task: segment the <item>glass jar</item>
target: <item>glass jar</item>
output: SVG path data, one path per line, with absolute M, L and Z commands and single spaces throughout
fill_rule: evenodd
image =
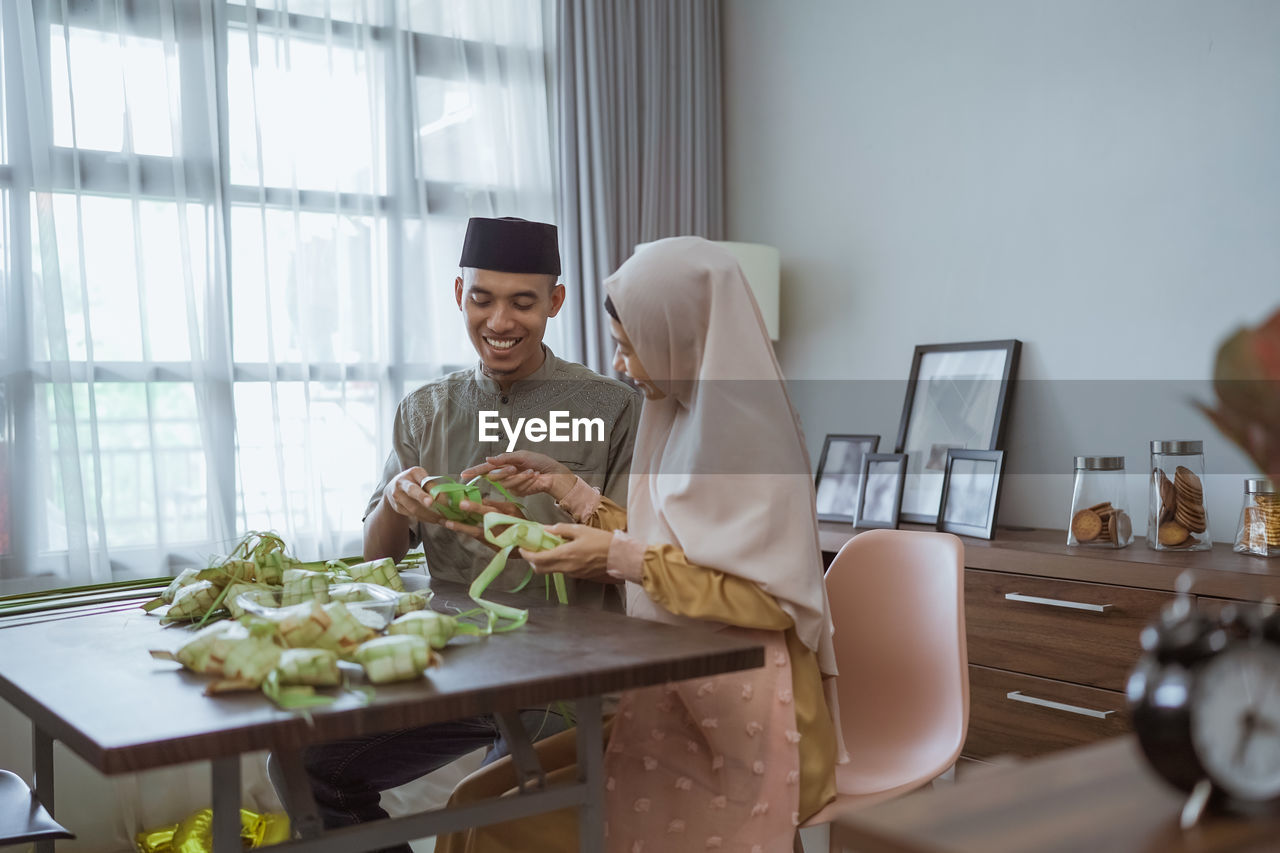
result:
M 1154 550 L 1198 551 L 1212 548 L 1204 497 L 1203 478 L 1204 474 L 1203 443 L 1199 441 L 1166 441 L 1150 442 L 1151 469 L 1147 545 Z
M 1244 501 L 1233 549 L 1236 552 L 1262 556 L 1280 556 L 1280 496 L 1269 480 L 1262 478 L 1244 480 Z
M 1123 456 L 1076 456 L 1074 464 L 1074 484 L 1067 544 L 1113 548 L 1124 548 L 1133 542 L 1132 521 L 1127 509 Z

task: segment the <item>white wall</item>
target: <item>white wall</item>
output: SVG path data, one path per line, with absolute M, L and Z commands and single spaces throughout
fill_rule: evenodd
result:
M 1123 452 L 1127 457 L 1136 527 L 1145 528 L 1147 441 L 1198 437 L 1206 440 L 1208 511 L 1215 540 L 1231 540 L 1239 510 L 1242 478 L 1256 472 L 1189 404 L 1193 395 L 1208 400 L 1213 351 L 1223 336 L 1241 324 L 1255 325 L 1280 304 L 1280 6 L 1265 0 L 966 0 L 724 0 L 728 239 L 776 244 L 783 258 L 782 333 L 777 352 L 794 390 L 815 459 L 826 432 L 879 432 L 882 450 L 893 450 L 912 350 L 916 344 L 1010 338 L 1023 340 L 1021 379 L 1010 424 L 1002 523 L 1064 528 L 1070 500 L 1072 454 Z

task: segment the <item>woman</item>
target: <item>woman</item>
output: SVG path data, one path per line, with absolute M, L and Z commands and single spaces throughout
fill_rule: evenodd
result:
M 734 258 L 703 239 L 677 238 L 656 242 L 629 259 L 605 284 L 616 351 L 614 367 L 630 376 L 646 395 L 635 445 L 627 512 L 606 500 L 553 459 L 528 452 L 502 454 L 462 475 L 485 473 L 517 494 L 550 493 L 579 523 L 550 526 L 567 543 L 546 552 L 520 554 L 539 571 L 625 581 L 629 615 L 734 632 L 765 645 L 767 662 L 761 669 L 628 692 L 621 699 L 608 736 L 605 762 L 607 835 L 609 850 L 708 849 L 759 851 L 791 850 L 796 825 L 834 798 L 838 737 L 822 680 L 835 674 L 830 618 L 822 579 L 812 481 L 801 432 L 754 300 Z M 439 850 L 576 850 L 576 820 L 571 810 L 499 825 L 442 841 Z M 455 803 L 507 789 L 515 783 L 508 761 L 466 779 L 455 793 Z M 552 737 L 539 753 L 572 760 L 569 740 Z

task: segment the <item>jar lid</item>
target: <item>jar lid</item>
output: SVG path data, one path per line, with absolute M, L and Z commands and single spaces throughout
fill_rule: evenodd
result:
M 1244 480 L 1244 488 L 1245 494 L 1276 494 L 1276 489 L 1267 478 L 1252 478 Z
M 1203 450 L 1203 442 L 1199 440 L 1164 440 L 1164 441 L 1150 441 L 1150 452 L 1154 454 L 1177 455 L 1186 455 L 1201 454 Z
M 1121 456 L 1074 456 L 1074 466 L 1076 470 L 1123 470 L 1125 457 Z

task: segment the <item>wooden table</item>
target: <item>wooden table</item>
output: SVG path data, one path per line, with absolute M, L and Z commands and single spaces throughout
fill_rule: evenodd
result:
M 840 818 L 831 827 L 832 841 L 863 853 L 1163 853 L 1217 853 L 1221 851 L 1274 851 L 1280 848 L 1280 817 L 1250 820 L 1207 814 L 1198 825 L 1184 834 L 1177 825 L 1185 798 L 1146 766 L 1133 736 L 1127 736 L 998 769 L 987 770 L 977 777 L 946 788 L 911 795 Z
M 240 754 L 267 749 L 283 761 L 292 811 L 301 809 L 303 839 L 276 847 L 281 850 L 336 851 L 347 853 L 570 806 L 579 807 L 582 850 L 603 849 L 603 789 L 600 696 L 611 692 L 762 666 L 763 647 L 712 632 L 655 623 L 586 608 L 557 606 L 535 598 L 495 595 L 493 599 L 530 608 L 528 625 L 515 632 L 449 645 L 442 663 L 417 682 L 380 686 L 369 705 L 352 693 L 343 693 L 334 705 L 312 711 L 312 721 L 275 707 L 259 693 L 203 696 L 207 678 L 182 671 L 176 663 L 151 659 L 149 649 L 176 649 L 190 633 L 182 628 L 162 628 L 158 620 L 138 610 L 97 611 L 66 618 L 0 621 L 0 696 L 32 720 L 36 791 L 46 806 L 54 810 L 52 742 L 57 739 L 103 774 L 112 775 L 196 761 L 211 761 L 216 853 L 239 850 Z M 515 797 L 322 832 L 301 771 L 301 749 L 310 744 L 489 713 L 537 707 L 559 700 L 575 700 L 578 716 L 579 782 L 545 788 L 533 783 Z M 461 587 L 436 583 L 435 609 L 456 612 L 472 605 Z M 532 753 L 525 738 L 512 752 Z M 42 842 L 38 851 L 52 853 L 53 842 Z

